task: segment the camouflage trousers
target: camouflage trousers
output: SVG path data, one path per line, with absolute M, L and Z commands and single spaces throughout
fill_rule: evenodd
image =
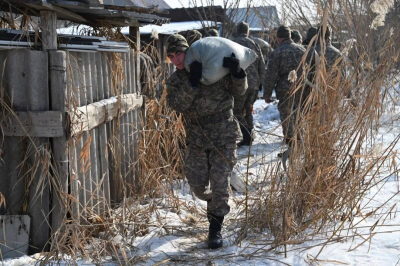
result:
M 246 90 L 245 94 L 239 97 L 235 98 L 233 111 L 235 116 L 239 122 L 241 126 L 243 126 L 250 130 L 254 128 L 252 110 L 253 112 L 253 105 L 257 98 L 259 90 L 257 89 L 250 88 Z
M 230 207 L 228 203 L 229 197 L 229 193 L 228 189 L 229 183 L 228 179 L 230 178 L 232 171 L 237 159 L 236 152 L 236 142 L 222 147 L 207 149 L 190 143 L 187 147 L 185 162 L 185 174 L 191 189 L 198 198 L 209 202 L 208 209 L 211 213 L 217 216 L 224 216 L 229 213 Z M 209 183 L 211 191 L 207 190 Z
M 291 114 L 291 105 L 289 100 L 280 100 L 278 105 L 278 109 L 280 113 L 280 115 L 281 123 L 286 144 L 289 144 L 289 141 L 293 138 L 294 134 L 294 129 L 295 113 Z

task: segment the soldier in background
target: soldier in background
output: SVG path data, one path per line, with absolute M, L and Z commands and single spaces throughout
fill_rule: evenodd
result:
M 267 62 L 267 60 L 271 52 L 274 50 L 268 42 L 260 38 L 253 38 L 253 39 L 259 46 L 263 55 L 264 61 Z
M 335 77 L 339 75 L 343 80 L 346 76 L 346 72 L 344 58 L 341 52 L 337 48 L 332 45 L 331 40 L 332 31 L 331 26 L 327 25 L 325 33 L 323 33 L 323 26 L 318 27 L 318 36 L 317 43 L 315 47 L 315 51 L 317 52 L 320 57 L 324 55 L 326 69 L 329 74 Z M 356 101 L 353 97 L 351 89 L 348 91 L 344 92 L 344 96 L 349 99 L 351 99 L 350 103 L 351 103 L 353 107 L 357 107 L 358 105 Z M 325 50 L 322 48 L 325 47 Z
M 301 44 L 302 44 L 302 37 L 299 31 L 298 30 L 295 30 L 291 31 L 291 39 L 292 39 L 294 43 Z
M 277 37 L 279 45 L 271 54 L 269 58 L 267 67 L 264 90 L 264 98 L 266 103 L 272 103 L 271 96 L 274 89 L 277 97 L 279 101 L 278 108 L 280 115 L 284 138 L 286 143 L 290 146 L 294 135 L 294 112 L 303 100 L 296 97 L 296 103 L 291 96 L 290 91 L 297 81 L 289 78 L 289 73 L 297 70 L 299 65 L 306 50 L 303 46 L 294 43 L 291 37 L 291 32 L 289 27 L 285 26 L 280 26 L 277 31 Z M 309 65 L 314 65 L 315 54 L 312 50 L 307 57 L 307 62 L 310 62 Z M 302 69 L 300 68 L 297 74 L 297 78 L 301 76 Z M 303 96 L 307 98 L 307 93 Z
M 233 57 L 224 57 L 223 66 L 229 69 L 230 73 L 212 85 L 204 85 L 199 82 L 202 76 L 202 64 L 194 61 L 190 66 L 190 74 L 184 67 L 185 53 L 189 46 L 184 37 L 178 34 L 173 34 L 167 40 L 166 47 L 167 55 L 177 70 L 167 79 L 167 103 L 169 107 L 182 114 L 185 126 L 187 147 L 185 159 L 185 174 L 192 191 L 199 199 L 207 201 L 207 216 L 210 223 L 209 227 L 208 246 L 213 249 L 221 247 L 223 243 L 221 230 L 224 218 L 230 211 L 228 185 L 228 180 L 237 161 L 236 149 L 236 141 L 241 139 L 241 135 L 238 122 L 233 117 L 233 98 L 241 96 L 245 93 L 247 86 L 246 72 L 240 68 L 239 60 Z M 207 188 L 210 183 L 211 193 Z
M 208 31 L 206 35 L 206 37 L 219 37 L 219 32 L 215 29 L 212 29 L 208 30 Z
M 318 33 L 318 29 L 315 27 L 310 27 L 307 32 L 307 34 L 306 38 L 303 42 L 302 44 L 305 46 L 309 46 L 308 45 L 313 37 Z
M 190 47 L 192 44 L 198 40 L 200 40 L 202 38 L 202 34 L 199 31 L 195 30 L 189 30 L 186 34 L 187 43 L 188 43 Z
M 249 38 L 249 25 L 245 22 L 239 22 L 236 27 L 237 36 L 233 41 L 242 45 L 255 51 L 258 57 L 246 70 L 248 82 L 248 89 L 244 95 L 235 98 L 234 109 L 234 113 L 240 124 L 243 136 L 243 140 L 238 144 L 239 146 L 250 145 L 251 141 L 251 133 L 253 129 L 253 117 L 252 113 L 253 109 L 253 105 L 257 98 L 260 84 L 262 84 L 265 76 L 265 62 L 260 48 L 253 40 Z

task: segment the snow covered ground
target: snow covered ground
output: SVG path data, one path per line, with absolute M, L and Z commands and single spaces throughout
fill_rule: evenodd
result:
M 208 250 L 206 244 L 208 225 L 205 213 L 206 204 L 198 200 L 191 194 L 186 181 L 175 181 L 174 186 L 174 194 L 146 201 L 139 205 L 131 206 L 131 212 L 139 212 L 151 206 L 154 211 L 149 220 L 142 221 L 148 223 L 148 232 L 140 237 L 130 239 L 118 235 L 114 237 L 115 244 L 119 244 L 125 248 L 126 254 L 121 253 L 120 260 L 124 262 L 124 257 L 129 258 L 130 264 L 147 265 L 211 265 L 210 260 L 217 265 L 374 265 L 384 266 L 400 264 L 400 217 L 397 204 L 400 200 L 399 189 L 399 182 L 396 175 L 388 176 L 384 173 L 374 182 L 382 182 L 373 189 L 360 205 L 360 209 L 365 211 L 379 209 L 373 215 L 363 218 L 358 216 L 350 223 L 344 224 L 343 229 L 334 236 L 333 241 L 322 248 L 322 244 L 328 241 L 326 235 L 298 245 L 288 246 L 287 259 L 282 252 L 268 251 L 271 238 L 267 232 L 252 235 L 238 244 L 236 240 L 238 228 L 237 221 L 238 211 L 235 207 L 243 195 L 234 191 L 230 201 L 232 211 L 226 218 L 226 225 L 223 230 L 224 247 L 218 250 Z M 251 187 L 256 188 L 263 182 L 257 178 L 262 177 L 267 166 L 279 163 L 276 154 L 285 148 L 281 145 L 282 137 L 277 103 L 267 104 L 259 99 L 255 105 L 255 141 L 250 153 L 249 175 Z M 400 134 L 400 124 L 397 119 L 400 109 L 396 106 L 391 112 L 381 118 L 382 125 L 376 139 L 383 149 Z M 239 162 L 236 171 L 240 174 L 247 173 L 248 148 L 240 148 L 238 152 Z M 34 265 L 36 258 L 27 256 L 17 259 L 5 261 L 3 265 Z M 104 259 L 101 265 L 119 265 L 117 258 L 109 257 Z M 77 265 L 100 265 L 94 262 L 81 259 Z M 400 148 L 397 144 L 396 151 Z

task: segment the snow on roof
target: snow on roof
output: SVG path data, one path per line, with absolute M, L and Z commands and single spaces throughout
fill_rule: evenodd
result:
M 197 30 L 202 29 L 205 27 L 220 27 L 222 23 L 218 22 L 216 23 L 213 21 L 188 21 L 186 22 L 173 22 L 168 24 L 164 24 L 161 26 L 150 24 L 140 27 L 140 33 L 145 35 L 147 34 L 151 34 L 153 29 L 157 30 L 158 34 L 172 34 L 184 31 L 193 30 Z M 91 26 L 81 25 L 76 26 L 72 26 L 63 28 L 56 29 L 58 34 L 76 35 L 86 35 L 91 30 Z M 129 34 L 129 27 L 125 27 L 120 30 L 124 34 Z
M 160 34 L 170 34 L 191 30 L 197 30 L 202 29 L 205 27 L 214 27 L 219 26 L 222 24 L 220 22 L 208 21 L 188 21 L 184 22 L 172 22 L 168 24 L 163 24 L 162 26 L 152 25 L 151 24 L 144 26 L 140 27 L 140 33 L 143 34 L 151 34 L 153 29 L 158 30 L 156 31 Z M 129 27 L 124 27 L 121 32 L 124 34 L 128 34 L 129 32 Z

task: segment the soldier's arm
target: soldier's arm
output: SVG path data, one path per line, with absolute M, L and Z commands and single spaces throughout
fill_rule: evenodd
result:
M 248 88 L 247 77 L 245 74 L 244 77 L 234 77 L 231 73 L 232 87 L 232 94 L 234 97 L 238 97 L 244 94 Z M 242 71 L 245 73 L 245 72 L 243 69 Z
M 306 63 L 307 63 L 309 67 L 309 71 L 307 77 L 307 79 L 311 82 L 313 82 L 317 65 L 317 61 L 319 61 L 319 57 L 317 53 L 314 49 L 310 49 L 310 50 L 307 55 Z M 319 65 L 319 62 L 318 63 Z
M 258 73 L 260 78 L 261 84 L 262 82 L 263 87 L 265 87 L 265 79 L 262 77 L 265 77 L 266 72 L 266 68 L 265 59 L 261 51 L 261 50 L 257 44 L 258 54 L 259 58 L 258 59 Z
M 266 73 L 264 77 L 264 83 L 263 81 L 264 87 L 264 98 L 270 98 L 278 80 L 279 76 L 278 70 L 279 68 L 278 63 L 279 65 L 279 61 L 276 57 L 276 53 L 271 53 L 266 67 Z
M 166 83 L 167 87 L 167 98 L 166 96 L 168 106 L 180 113 L 187 111 L 191 107 L 192 103 L 198 92 L 198 89 L 193 89 L 189 81 L 188 76 L 178 77 L 177 73 L 173 73 L 169 78 Z

